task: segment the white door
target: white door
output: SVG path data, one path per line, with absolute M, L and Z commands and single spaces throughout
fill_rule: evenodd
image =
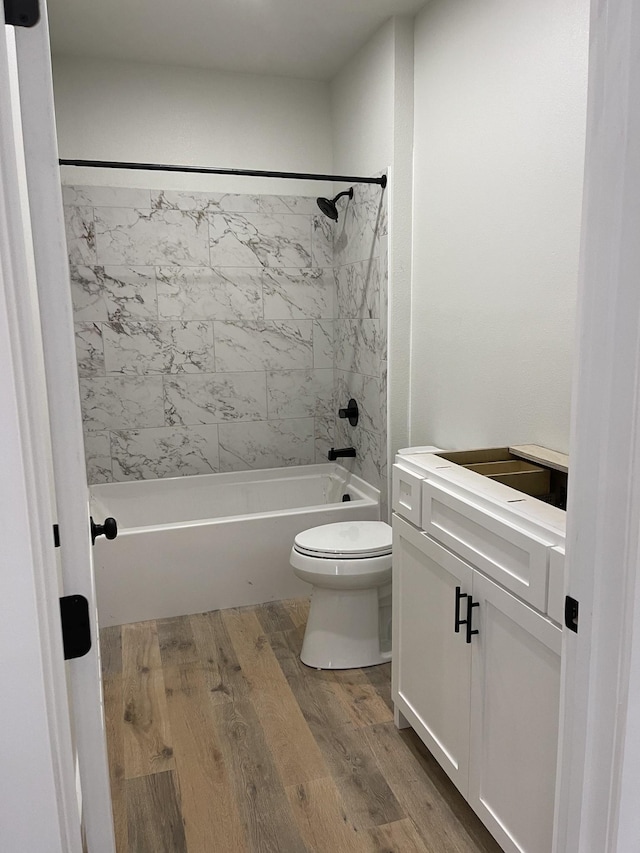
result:
M 504 849 L 510 853 L 549 853 L 552 845 L 559 717 L 561 629 L 479 573 L 474 573 L 473 597 L 478 606 L 474 613 L 473 628 L 479 630 L 472 643 L 471 741 L 468 801 Z
M 41 1 L 41 20 L 32 28 L 15 28 L 16 53 L 12 60 L 18 82 L 28 200 L 40 315 L 43 319 L 42 331 L 50 425 L 55 497 L 60 535 L 60 549 L 63 595 L 82 595 L 88 600 L 91 624 L 92 646 L 88 654 L 68 662 L 68 673 L 74 734 L 81 784 L 83 825 L 89 853 L 111 853 L 115 850 L 101 688 L 97 619 L 88 512 L 88 491 L 85 469 L 70 289 L 56 138 L 46 5 Z
M 467 614 L 467 600 L 464 595 L 471 592 L 472 568 L 406 522 L 393 515 L 394 542 L 393 567 L 394 636 L 393 689 L 396 704 L 461 792 L 466 796 L 468 783 L 470 673 L 471 659 L 470 645 L 466 643 L 465 624 L 455 631 L 456 615 L 463 621 Z
M 30 241 L 26 239 L 22 222 L 22 201 L 26 196 L 26 181 L 19 165 L 19 145 L 12 110 L 16 88 L 15 67 L 8 59 L 13 46 L 11 28 L 3 28 L 0 37 L 0 365 L 0 446 L 2 543 L 0 551 L 0 763 L 3 775 L 0 802 L 0 850 L 39 853 L 78 853 L 82 850 L 59 606 L 60 593 L 52 535 L 53 511 L 43 354 L 41 344 L 35 280 L 30 267 Z

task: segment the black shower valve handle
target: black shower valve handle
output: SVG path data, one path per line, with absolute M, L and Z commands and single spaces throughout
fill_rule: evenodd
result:
M 359 412 L 358 405 L 355 399 L 351 398 L 348 402 L 348 406 L 345 408 L 338 409 L 338 414 L 341 419 L 348 419 L 351 426 L 356 426 L 359 418 Z

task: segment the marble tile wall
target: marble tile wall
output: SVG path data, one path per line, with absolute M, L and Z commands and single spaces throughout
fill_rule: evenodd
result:
M 88 472 L 91 483 L 312 463 L 326 458 L 326 448 L 333 443 L 334 393 L 333 333 L 335 294 L 331 232 L 316 221 L 321 217 L 313 198 L 164 192 L 131 188 L 63 187 Z
M 386 340 L 386 218 L 379 187 L 361 187 L 334 225 L 319 213 L 314 198 L 158 191 L 121 188 L 63 187 L 88 475 L 91 483 L 306 464 L 325 460 L 330 445 L 355 445 L 359 451 L 353 470 L 378 487 L 385 477 L 386 407 L 383 390 Z M 362 420 L 355 437 L 335 413 L 351 394 L 362 401 Z
M 347 464 L 354 472 L 382 490 L 383 519 L 386 515 L 387 470 L 387 403 L 386 384 L 387 362 L 387 292 L 388 286 L 387 263 L 388 239 L 386 195 L 377 185 L 355 185 L 353 200 L 349 200 L 334 229 L 334 269 L 336 280 L 336 307 L 334 327 L 336 380 L 335 385 L 336 408 L 346 406 L 348 399 L 353 396 L 359 404 L 360 418 L 355 429 L 345 420 L 335 418 L 335 446 L 355 446 L 357 457 Z

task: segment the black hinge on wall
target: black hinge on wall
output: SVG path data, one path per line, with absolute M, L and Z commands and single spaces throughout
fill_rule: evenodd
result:
M 90 626 L 88 600 L 82 595 L 70 595 L 60 598 L 60 607 L 64 654 L 65 660 L 81 657 L 88 653 L 92 644 Z
M 26 27 L 32 27 L 39 22 L 40 16 L 39 0 L 4 0 L 4 12 L 5 24 L 13 26 Z

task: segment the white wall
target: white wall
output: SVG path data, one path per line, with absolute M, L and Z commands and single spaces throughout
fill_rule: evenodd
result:
M 55 99 L 60 157 L 72 159 L 97 159 L 289 171 L 332 173 L 329 84 L 306 80 L 216 72 L 210 70 L 65 57 L 54 58 Z M 324 195 L 332 189 L 325 183 L 259 178 L 240 178 L 64 168 L 64 183 L 238 192 Z
M 376 173 L 389 167 L 393 151 L 394 60 L 395 50 L 393 19 L 380 28 L 372 38 L 331 81 L 331 111 L 333 134 L 334 165 L 337 171 L 363 175 Z
M 585 132 L 588 5 L 587 0 L 482 0 L 434 0 L 417 16 L 415 34 L 415 147 L 411 441 L 454 448 L 534 441 L 566 452 L 568 447 L 570 387 Z
M 398 449 L 410 444 L 410 339 L 409 335 L 412 307 L 412 213 L 414 180 L 413 165 L 414 103 L 414 18 L 395 18 L 393 157 L 390 172 L 392 183 L 390 187 L 389 220 L 390 243 L 389 248 L 389 361 L 388 387 L 389 458 L 391 462 Z
M 391 455 L 408 441 L 409 365 L 409 344 L 408 331 L 410 311 L 411 225 L 413 104 L 413 19 L 400 16 L 387 21 L 331 82 L 334 165 L 336 172 L 353 171 L 359 174 L 376 174 L 386 169 L 388 175 L 389 247 L 388 444 Z

